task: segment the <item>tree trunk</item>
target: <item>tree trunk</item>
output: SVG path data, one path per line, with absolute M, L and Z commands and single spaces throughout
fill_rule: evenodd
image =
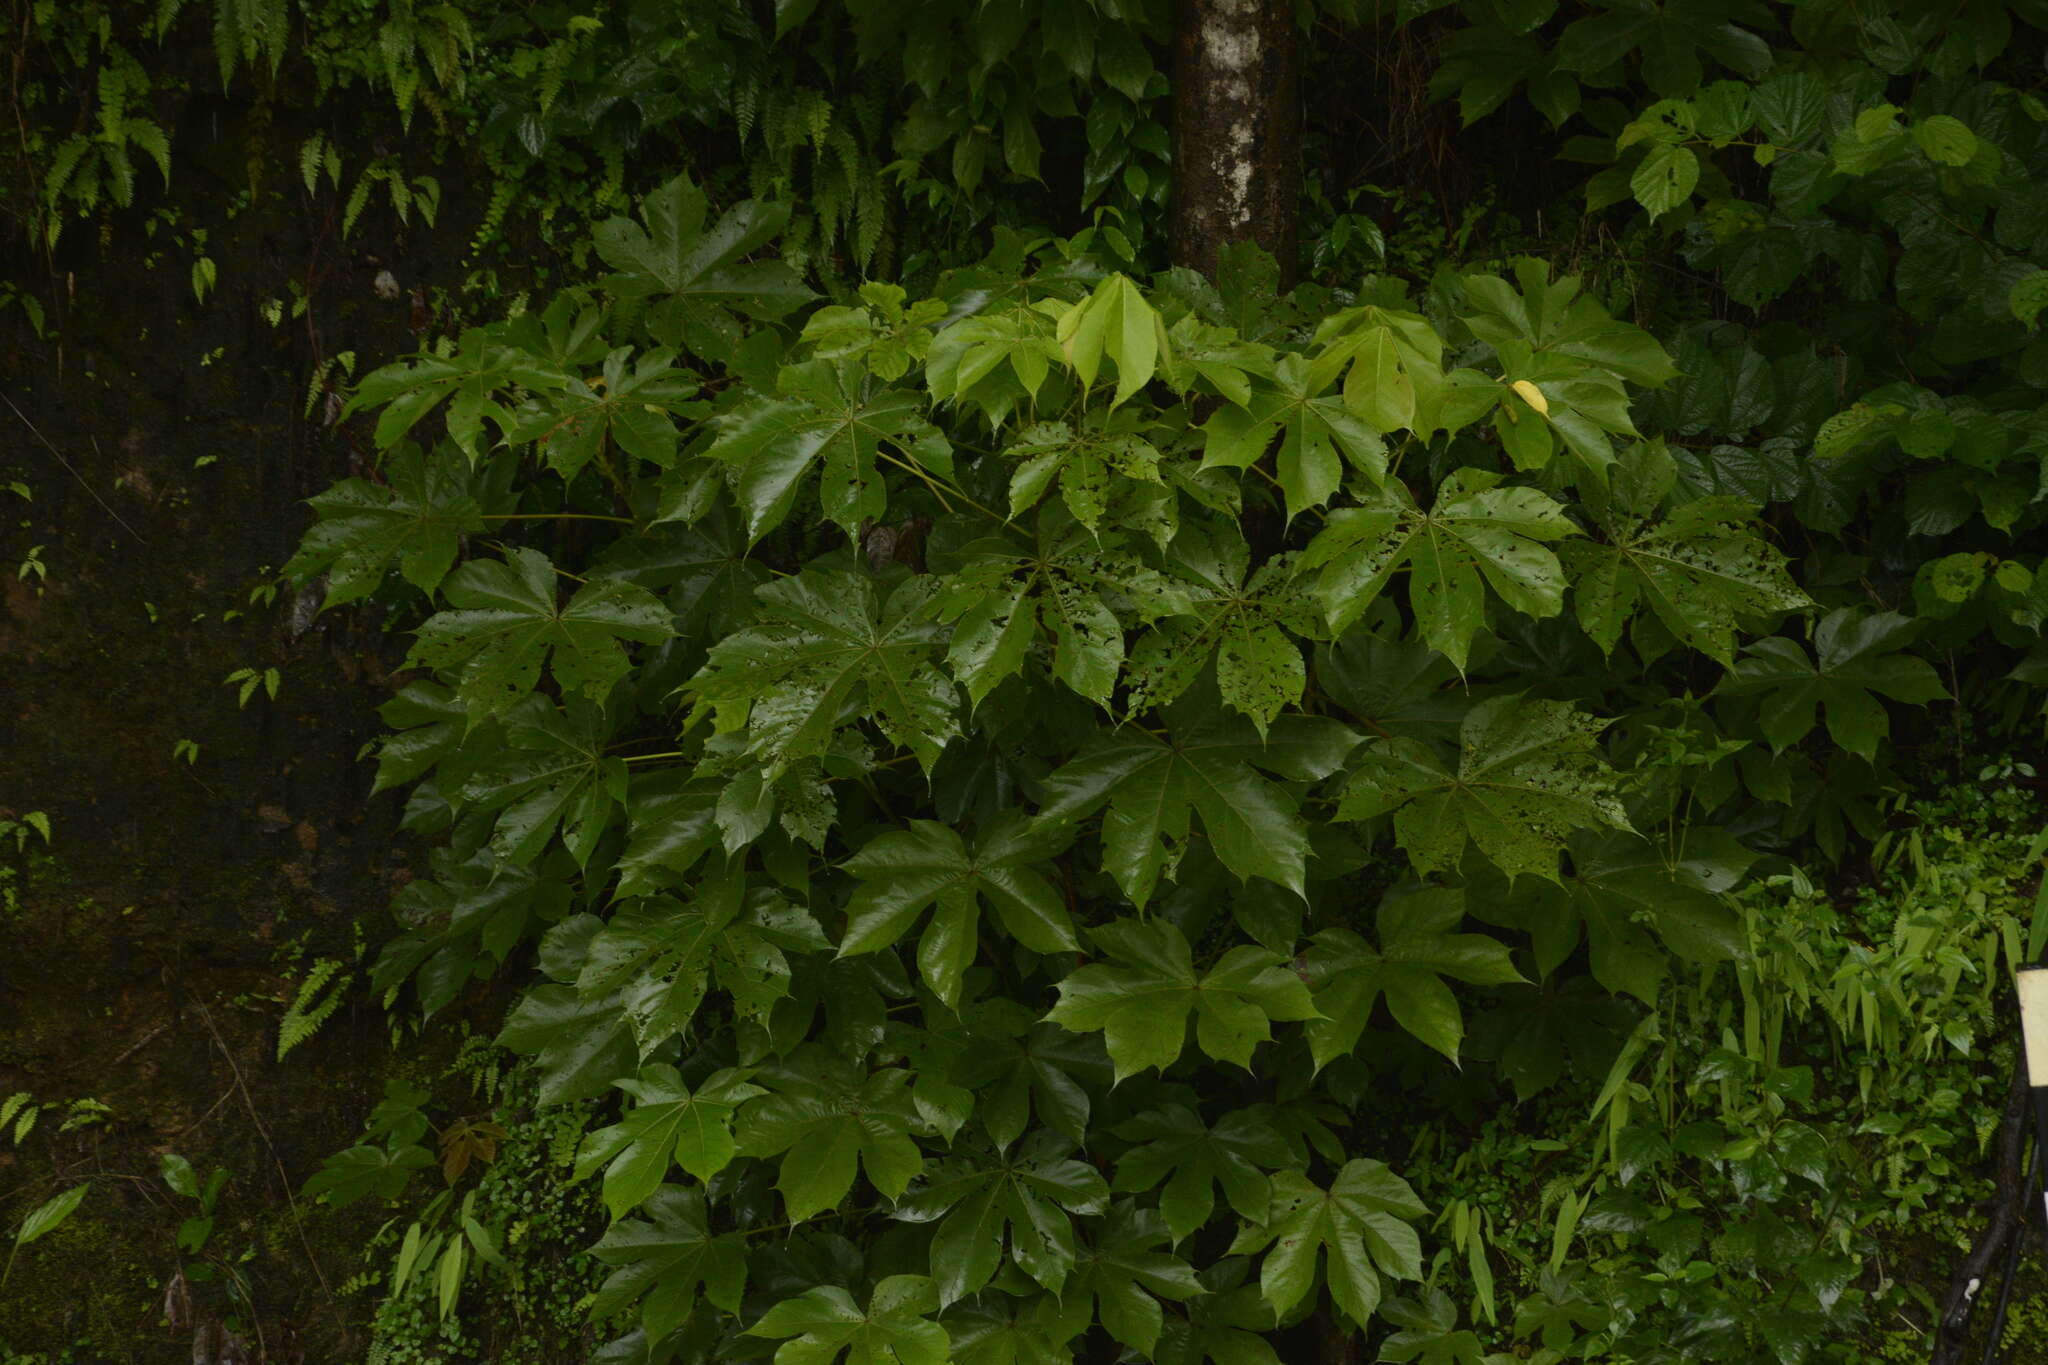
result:
M 1253 241 L 1277 258 L 1284 286 L 1294 280 L 1302 118 L 1295 9 L 1290 0 L 1179 0 L 1173 64 L 1174 176 L 1171 228 L 1173 262 L 1214 276 L 1220 250 L 1239 241 Z

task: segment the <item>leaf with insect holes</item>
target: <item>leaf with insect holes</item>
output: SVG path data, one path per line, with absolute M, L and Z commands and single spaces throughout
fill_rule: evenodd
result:
M 1420 874 L 1454 869 L 1469 843 L 1505 872 L 1556 879 L 1559 852 L 1574 831 L 1601 827 L 1628 829 L 1615 776 L 1594 750 L 1597 737 L 1611 722 L 1582 714 L 1566 703 L 1509 696 L 1492 698 L 1474 707 L 1462 723 L 1456 766 L 1448 764 L 1433 745 L 1410 739 L 1385 740 L 1368 748 L 1338 806 L 1339 819 L 1366 819 L 1391 814 L 1396 837 Z
M 625 642 L 656 643 L 671 636 L 671 614 L 651 593 L 618 580 L 595 580 L 582 586 L 564 604 L 559 597 L 554 564 L 538 551 L 521 548 L 510 551 L 507 560 L 470 560 L 448 577 L 442 591 L 451 608 L 429 618 L 421 627 L 406 660 L 458 678 L 456 690 L 475 718 L 507 711 L 535 688 L 544 662 L 563 692 L 579 691 L 600 701 L 630 669 Z
M 1536 488 L 1501 486 L 1498 475 L 1463 468 L 1445 479 L 1429 512 L 1414 506 L 1400 482 L 1390 482 L 1372 502 L 1334 512 L 1301 554 L 1301 569 L 1320 571 L 1316 586 L 1334 633 L 1341 633 L 1371 605 L 1399 569 L 1408 569 L 1410 602 L 1424 638 L 1462 670 L 1482 621 L 1488 586 L 1512 609 L 1535 618 L 1556 615 L 1562 610 L 1565 578 L 1556 556 L 1544 543 L 1580 534 L 1559 503 Z
M 975 540 L 959 549 L 961 564 L 935 601 L 935 614 L 954 624 L 946 662 L 977 706 L 1049 640 L 1051 674 L 1082 697 L 1107 706 L 1124 666 L 1126 623 L 1145 623 L 1191 610 L 1185 585 L 1145 565 L 1128 537 L 1110 529 L 1097 537 L 1078 525 L 1062 505 L 1042 508 L 1030 533 L 1013 525 L 1003 535 Z
M 1305 585 L 1293 575 L 1293 555 L 1276 555 L 1248 574 L 1249 550 L 1235 525 L 1191 523 L 1173 540 L 1166 562 L 1172 578 L 1187 590 L 1191 611 L 1155 625 L 1133 651 L 1126 677 L 1131 715 L 1172 703 L 1199 678 L 1213 660 L 1216 683 L 1224 704 L 1249 717 L 1262 734 L 1287 707 L 1299 704 L 1307 680 L 1299 639 L 1321 636 L 1321 614 Z
M 756 592 L 757 616 L 752 625 L 715 643 L 705 666 L 686 686 L 696 695 L 747 717 L 747 750 L 778 772 L 796 759 L 826 754 L 848 711 L 871 718 L 885 738 L 911 751 L 928 771 L 959 728 L 957 690 L 935 665 L 946 632 L 929 611 L 934 584 L 930 576 L 906 578 L 885 596 L 877 578 L 841 571 L 808 571 L 761 586 Z
M 1625 454 L 1615 472 L 1602 522 L 1603 540 L 1572 541 L 1561 553 L 1572 575 L 1574 601 L 1580 624 L 1605 653 L 1611 653 L 1628 619 L 1646 604 L 1673 636 L 1731 667 L 1738 619 L 1774 616 L 1811 607 L 1813 601 L 1790 580 L 1783 555 L 1756 535 L 1750 508 L 1729 498 L 1707 497 L 1675 506 L 1660 520 L 1652 519 L 1676 482 L 1676 466 L 1657 443 L 1643 443 Z
M 281 572 L 298 581 L 327 573 L 325 607 L 365 598 L 381 586 L 394 562 L 405 580 L 426 593 L 436 591 L 456 559 L 463 536 L 483 533 L 486 494 L 481 477 L 447 446 L 430 453 L 410 443 L 395 453 L 386 465 L 382 484 L 356 478 L 341 481 L 310 499 L 318 518 Z

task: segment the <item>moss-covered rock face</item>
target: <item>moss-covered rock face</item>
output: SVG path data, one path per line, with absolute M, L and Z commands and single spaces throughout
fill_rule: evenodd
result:
M 269 1359 L 344 1360 L 364 1335 L 332 1291 L 356 1269 L 370 1216 L 326 1216 L 288 1197 L 325 1154 L 347 1144 L 382 1084 L 384 1027 L 374 1007 L 353 1000 L 282 1064 L 275 1060 L 278 1021 L 304 966 L 323 956 L 355 962 L 358 920 L 374 927 L 406 864 L 392 842 L 396 805 L 368 798 L 370 771 L 357 760 L 393 649 L 367 616 L 317 618 L 273 577 L 304 525 L 303 498 L 341 473 L 349 456 L 300 415 L 317 348 L 407 346 L 405 305 L 379 298 L 365 272 L 316 266 L 315 234 L 281 198 L 212 236 L 219 293 L 197 308 L 184 261 L 157 258 L 136 224 L 100 245 L 87 230 L 65 236 L 54 264 L 0 243 L 0 279 L 57 281 L 53 338 L 36 338 L 17 311 L 0 316 L 0 489 L 19 481 L 30 495 L 0 494 L 0 820 L 45 812 L 54 838 L 0 841 L 0 1101 L 26 1091 L 33 1128 L 0 1130 L 0 1217 L 8 1228 L 54 1192 L 89 1179 L 92 1192 L 67 1224 L 20 1252 L 0 1315 L 0 1345 L 13 1352 L 92 1361 L 196 1360 L 192 1336 L 230 1315 L 221 1284 L 191 1284 L 192 1322 L 165 1325 L 165 1284 L 181 1264 L 173 1239 L 193 1202 L 170 1194 L 157 1172 L 166 1151 L 231 1173 L 207 1248 L 239 1266 Z M 311 277 L 319 281 L 307 316 L 273 327 L 261 305 Z M 223 679 L 240 668 L 279 670 L 275 700 L 260 686 L 243 708 Z M 195 156 L 179 191 L 210 196 L 221 188 Z M 42 574 L 15 572 L 35 546 Z M 221 157 L 242 145 L 222 122 Z M 410 270 L 385 242 L 385 267 Z

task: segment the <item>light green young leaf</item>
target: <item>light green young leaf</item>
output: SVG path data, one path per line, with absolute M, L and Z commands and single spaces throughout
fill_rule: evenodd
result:
M 1056 338 L 1064 357 L 1086 387 L 1092 387 L 1105 357 L 1117 366 L 1117 387 L 1111 406 L 1116 407 L 1132 398 L 1156 375 L 1160 353 L 1168 348 L 1163 323 L 1136 284 L 1120 273 L 1107 276 L 1083 302 L 1071 306 L 1058 320 Z

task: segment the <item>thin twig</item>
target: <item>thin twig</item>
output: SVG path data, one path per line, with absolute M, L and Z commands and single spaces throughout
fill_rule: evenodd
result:
M 142 545 L 148 543 L 84 478 L 56 446 L 50 441 L 6 394 L 0 392 L 0 397 L 31 432 L 51 453 L 72 477 L 125 529 Z
M 236 1087 L 240 1090 L 255 1126 L 272 1157 L 285 1193 L 296 1231 L 322 1290 L 325 1301 L 331 1306 L 337 1303 L 303 1226 L 303 1220 L 297 1205 L 288 1173 L 231 1052 L 212 1021 L 210 1014 L 203 1003 L 197 1006 L 204 1022 L 230 1068 Z

